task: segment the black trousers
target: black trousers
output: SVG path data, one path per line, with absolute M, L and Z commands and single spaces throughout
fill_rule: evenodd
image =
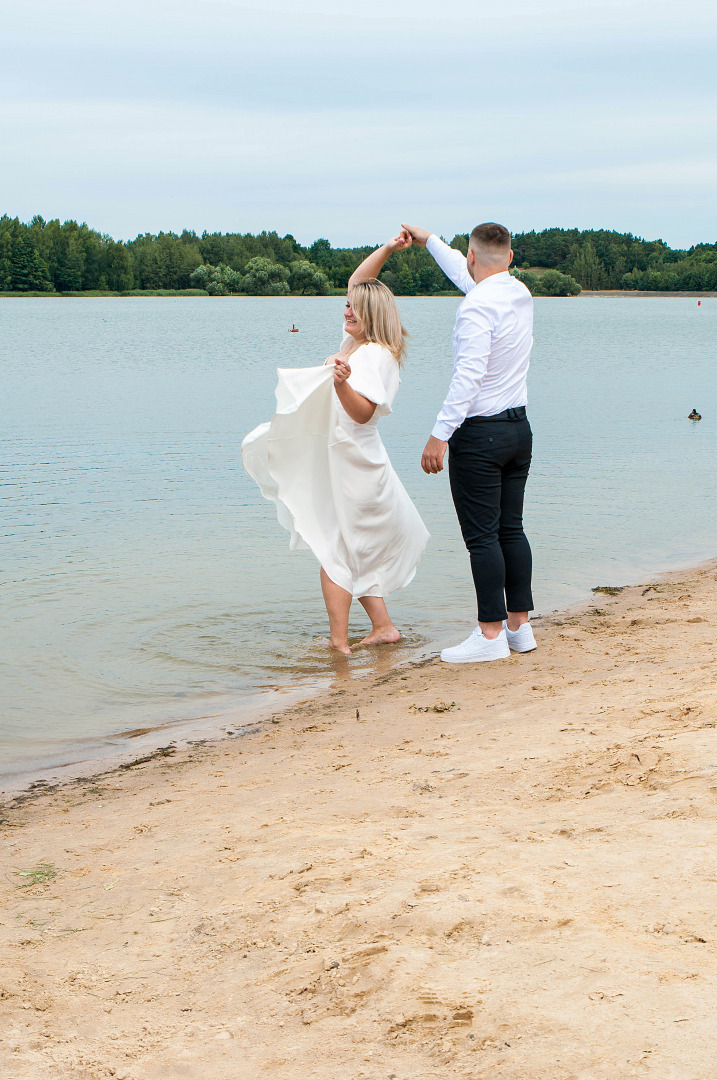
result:
M 508 611 L 521 612 L 533 609 L 531 586 L 533 556 L 523 529 L 523 504 L 532 451 L 532 434 L 524 407 L 507 410 L 495 417 L 469 417 L 455 432 L 449 441 L 449 473 L 452 495 L 464 540 L 469 553 L 477 597 L 479 622 L 497 622 L 505 619 Z

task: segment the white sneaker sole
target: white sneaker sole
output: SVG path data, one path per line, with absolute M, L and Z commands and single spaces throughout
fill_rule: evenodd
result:
M 513 645 L 509 643 L 509 650 L 514 652 L 521 653 L 525 653 L 533 651 L 537 648 L 537 643 L 526 645 L 528 646 Z
M 483 662 L 487 662 L 509 658 L 510 654 L 510 649 L 506 647 L 505 651 L 496 652 L 492 655 L 466 656 L 461 658 L 448 656 L 447 653 L 451 650 L 445 650 L 441 652 L 441 661 L 448 663 L 459 664 Z

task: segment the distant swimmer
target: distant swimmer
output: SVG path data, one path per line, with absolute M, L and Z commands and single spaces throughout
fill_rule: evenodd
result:
M 693 408 L 692 412 L 690 413 L 688 417 L 690 420 L 697 421 L 701 420 L 702 418 L 701 414 L 698 413 L 696 409 Z

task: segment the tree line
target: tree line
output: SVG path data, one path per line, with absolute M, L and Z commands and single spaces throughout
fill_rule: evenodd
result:
M 348 277 L 374 247 L 335 248 L 323 237 L 304 247 L 290 235 L 281 237 L 275 232 L 248 234 L 189 231 L 146 233 L 124 243 L 74 221 L 45 220 L 37 214 L 29 223 L 4 215 L 0 220 L 0 292 L 81 293 L 91 291 L 119 293 L 192 290 L 213 295 L 324 295 L 347 288 Z M 535 295 L 573 295 L 582 289 L 627 289 L 656 291 L 717 290 L 717 244 L 699 244 L 686 250 L 672 249 L 661 240 L 651 241 L 616 231 L 555 228 L 513 235 L 514 271 Z M 425 250 L 414 245 L 410 250 L 393 254 L 381 276 L 397 295 L 435 295 L 456 290 Z M 466 253 L 469 236 L 456 235 L 449 243 Z

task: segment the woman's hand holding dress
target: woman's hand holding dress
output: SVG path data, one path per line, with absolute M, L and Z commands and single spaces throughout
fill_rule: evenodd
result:
M 350 377 L 351 373 L 351 368 L 346 358 L 342 356 L 338 353 L 334 360 L 334 384 L 336 388 Z
M 261 425 L 244 440 L 242 455 L 246 470 L 257 480 L 265 497 L 276 504 L 279 521 L 291 534 L 291 550 L 311 549 L 330 581 L 355 597 L 383 597 L 410 582 L 429 536 L 412 501 L 392 467 L 375 421 L 389 414 L 400 382 L 398 365 L 392 354 L 378 343 L 357 344 L 350 339 L 327 362 L 331 375 L 320 367 L 280 370 L 276 414 L 270 423 Z
M 334 358 L 334 387 L 340 402 L 348 416 L 355 422 L 362 425 L 371 420 L 376 408 L 376 404 L 354 390 L 347 381 L 351 374 L 351 368 L 346 358 L 339 354 Z

